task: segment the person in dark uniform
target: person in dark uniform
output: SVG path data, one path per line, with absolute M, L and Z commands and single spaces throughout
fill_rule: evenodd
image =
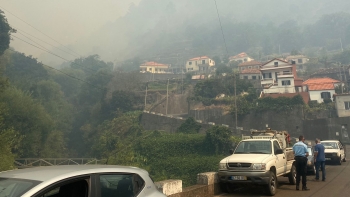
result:
M 304 143 L 305 139 L 303 135 L 299 136 L 299 142 L 295 143 L 293 147 L 293 151 L 295 156 L 296 174 L 296 190 L 299 190 L 300 178 L 301 175 L 302 177 L 302 190 L 307 191 L 305 190 L 309 190 L 306 186 L 306 179 L 307 167 L 307 163 L 308 159 L 307 158 L 309 154 L 308 155 L 307 145 Z

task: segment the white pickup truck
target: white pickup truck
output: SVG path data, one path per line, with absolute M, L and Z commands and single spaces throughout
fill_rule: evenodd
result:
M 218 177 L 221 189 L 225 192 L 232 193 L 237 186 L 248 185 L 261 185 L 265 187 L 269 195 L 275 195 L 277 187 L 277 177 L 282 176 L 289 177 L 289 181 L 292 185 L 296 183 L 296 169 L 294 163 L 294 155 L 292 149 L 287 147 L 288 145 L 288 133 L 269 130 L 264 131 L 252 131 L 251 136 L 242 136 L 242 139 L 234 150 L 230 151 L 231 155 L 221 160 L 219 166 Z

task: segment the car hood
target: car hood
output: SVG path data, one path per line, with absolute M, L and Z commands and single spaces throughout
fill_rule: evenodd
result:
M 225 163 L 231 163 L 235 162 L 246 163 L 266 163 L 268 159 L 273 157 L 272 156 L 271 154 L 232 154 L 231 156 L 227 157 L 220 162 Z
M 339 149 L 325 149 L 325 153 L 335 153 L 339 152 Z

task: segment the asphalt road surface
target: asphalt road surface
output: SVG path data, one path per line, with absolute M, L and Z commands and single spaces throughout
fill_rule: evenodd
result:
M 318 181 L 314 180 L 315 176 L 311 175 L 307 176 L 307 186 L 310 190 L 308 191 L 296 190 L 294 185 L 290 185 L 287 178 L 281 176 L 278 180 L 279 185 L 275 196 L 278 197 L 337 197 L 350 196 L 350 159 L 348 156 L 348 161 L 341 164 L 343 165 L 336 165 L 332 164 L 326 165 L 326 182 Z M 214 197 L 240 197 L 244 196 L 257 197 L 261 197 L 268 196 L 264 191 L 264 189 L 258 187 L 250 188 L 240 188 L 236 190 L 233 194 L 221 194 Z M 348 145 L 346 150 L 350 150 L 350 146 Z M 300 187 L 301 190 L 301 184 Z

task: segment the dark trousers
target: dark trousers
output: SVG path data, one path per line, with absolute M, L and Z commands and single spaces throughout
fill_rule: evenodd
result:
M 325 180 L 326 176 L 325 163 L 325 161 L 317 161 L 315 162 L 316 174 L 316 179 L 319 179 L 319 170 L 321 167 L 322 173 L 322 180 Z
M 296 185 L 299 186 L 300 182 L 300 176 L 302 176 L 302 186 L 305 187 L 306 187 L 306 181 L 307 165 L 307 157 L 301 157 L 297 156 L 299 157 L 295 157 L 296 169 Z

